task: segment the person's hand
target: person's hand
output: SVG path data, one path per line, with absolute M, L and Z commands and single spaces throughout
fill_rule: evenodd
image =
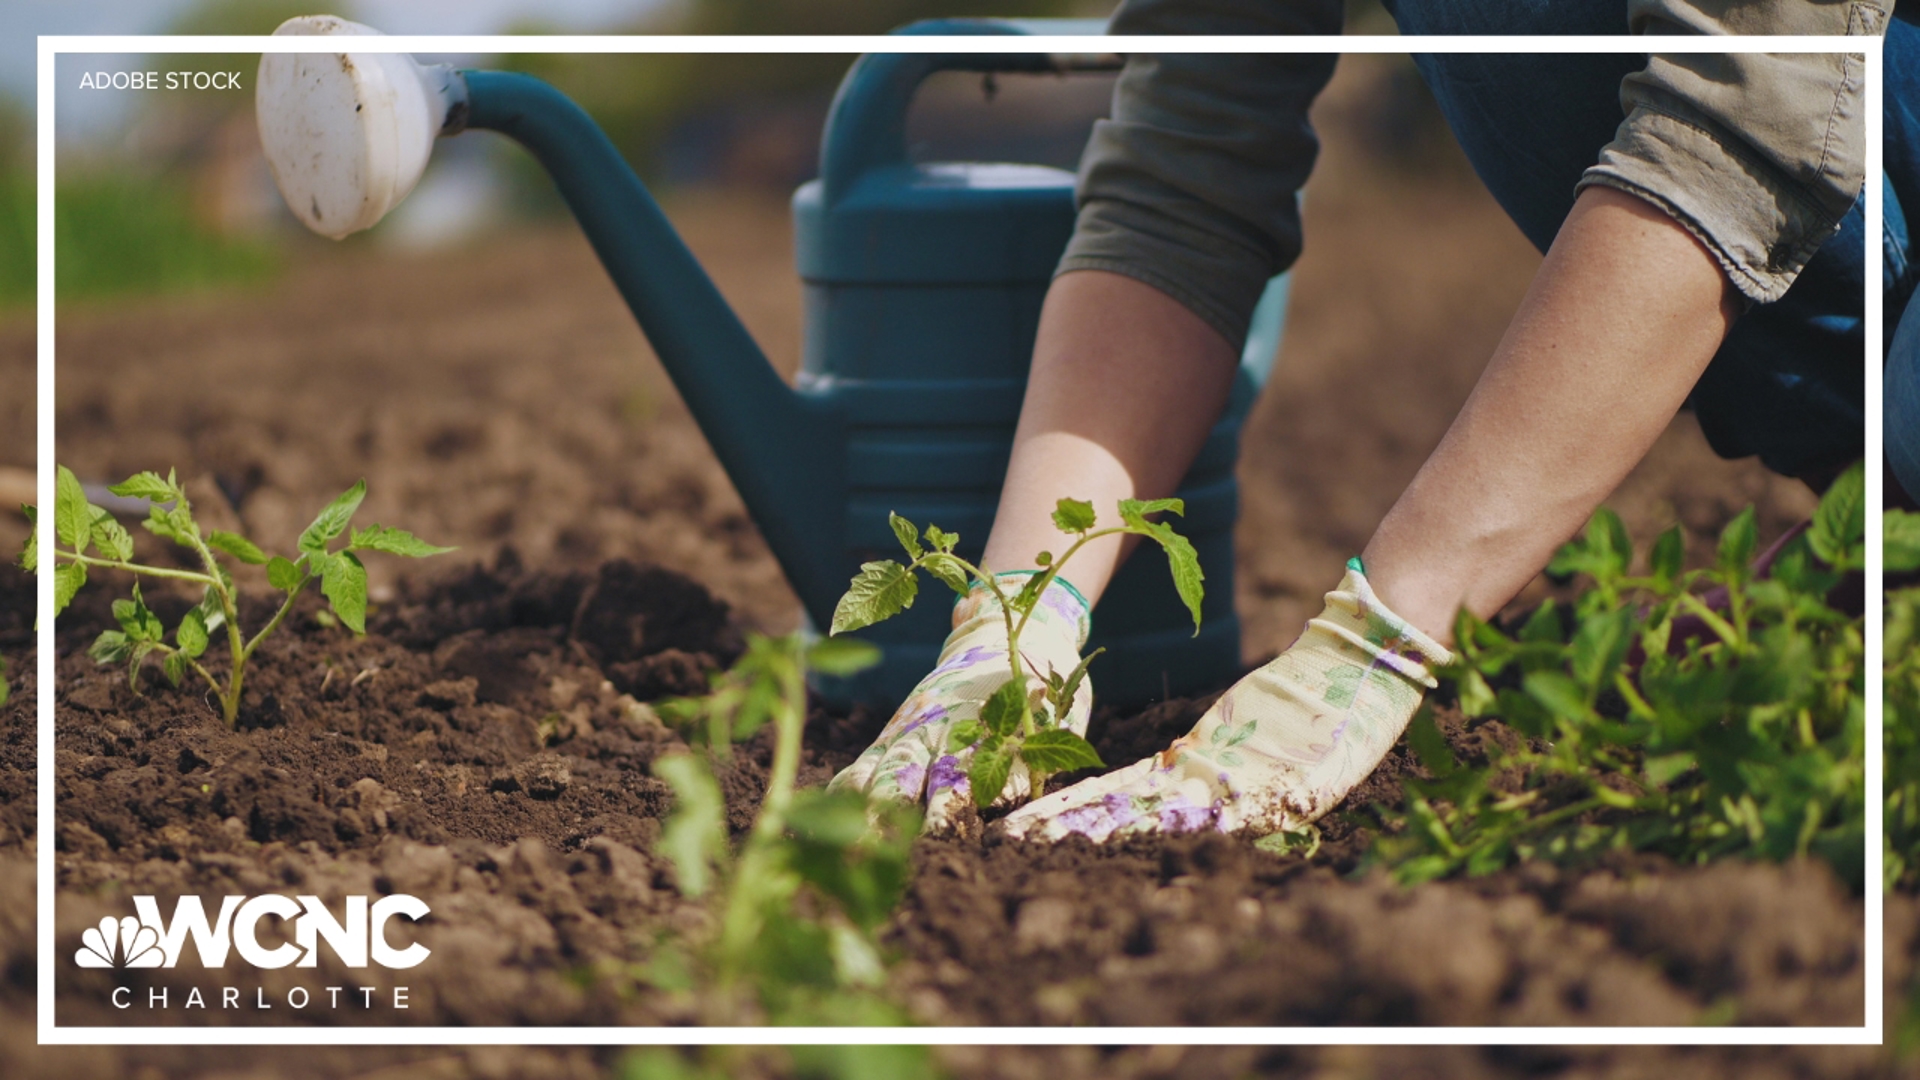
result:
M 1129 833 L 1210 830 L 1266 834 L 1298 830 L 1326 813 L 1373 770 L 1405 729 L 1427 689 L 1435 685 L 1432 669 L 1451 662 L 1451 653 L 1390 612 L 1374 596 L 1356 559 L 1338 588 L 1327 595 L 1325 610 L 1285 652 L 1229 689 L 1187 734 L 1158 754 L 1107 775 L 1089 779 L 1030 803 L 1005 819 L 1004 827 L 1011 836 L 1053 840 L 1078 834 L 1099 841 Z
M 952 627 L 934 670 L 915 687 L 870 748 L 832 780 L 828 790 L 859 790 L 877 798 L 926 802 L 926 829 L 941 830 L 971 794 L 967 773 L 973 751 L 949 749 L 949 729 L 962 721 L 977 719 L 983 702 L 1011 677 L 1007 634 L 999 600 L 985 584 L 978 582 L 954 607 Z M 1057 576 L 1040 598 L 1021 633 L 1022 668 L 1030 691 L 1043 685 L 1050 670 L 1066 675 L 1076 667 L 1089 630 L 1089 606 L 1074 588 Z M 1093 690 L 1084 679 L 1062 725 L 1083 736 L 1090 716 Z M 1016 760 L 998 803 L 1024 800 L 1031 786 L 1025 764 Z M 1018 590 L 1026 572 L 995 575 L 1006 590 Z

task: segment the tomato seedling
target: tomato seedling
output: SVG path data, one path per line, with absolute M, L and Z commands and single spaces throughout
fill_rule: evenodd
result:
M 978 718 L 956 723 L 949 735 L 949 752 L 974 751 L 967 775 L 973 800 L 983 810 L 1002 794 L 1016 759 L 1027 764 L 1033 796 L 1043 794 L 1046 777 L 1065 771 L 1105 765 L 1091 744 L 1059 721 L 1067 715 L 1098 649 L 1086 656 L 1070 673 L 1032 671 L 1043 685 L 1029 694 L 1018 643 L 1036 605 L 1062 569 L 1087 543 L 1112 535 L 1137 535 L 1158 543 L 1167 555 L 1175 589 L 1193 616 L 1196 635 L 1200 626 L 1204 576 L 1193 546 L 1167 524 L 1146 519 L 1161 511 L 1183 516 L 1183 500 L 1120 500 L 1120 524 L 1099 529 L 1091 502 L 1059 499 L 1051 520 L 1073 543 L 1058 557 L 1044 550 L 1034 560 L 1039 569 L 1011 594 L 993 574 L 953 554 L 959 538 L 930 524 L 923 533 L 899 514 L 890 514 L 890 525 L 910 560 L 906 565 L 890 560 L 865 563 L 836 608 L 829 634 L 838 635 L 878 623 L 913 605 L 918 589 L 914 570 L 923 570 L 964 597 L 978 581 L 997 597 L 1007 633 L 1010 677 L 983 702 Z
M 90 569 L 117 569 L 152 578 L 181 581 L 204 587 L 201 602 L 182 616 L 169 642 L 161 619 L 145 603 L 136 581 L 129 598 L 114 601 L 113 613 L 121 629 L 102 632 L 90 648 L 90 656 L 101 665 L 126 663 L 130 682 L 137 690 L 139 669 L 149 656 L 160 656 L 165 679 L 176 688 L 190 672 L 205 680 L 219 699 L 224 722 L 231 728 L 237 722 L 247 663 L 263 641 L 284 622 L 302 591 L 316 578 L 337 620 L 357 635 L 364 633 L 368 583 L 359 552 L 375 551 L 409 557 L 426 557 L 455 550 L 424 542 L 408 532 L 375 524 L 347 531 L 367 491 L 364 479 L 330 503 L 298 538 L 296 557 L 270 556 L 242 535 L 218 529 L 204 532 L 192 516 L 190 500 L 172 471 L 165 477 L 144 471 L 109 489 L 116 495 L 146 500 L 151 503 L 145 529 L 190 550 L 202 565 L 198 571 L 133 563 L 133 536 L 106 511 L 91 504 L 75 475 L 63 465 L 57 469 L 54 563 L 55 614 L 62 612 L 88 580 Z M 257 633 L 247 638 L 239 626 L 239 587 L 220 556 L 265 568 L 270 586 L 285 594 L 277 610 Z M 224 629 L 231 659 L 224 685 L 202 661 L 214 635 Z M 37 536 L 30 536 L 23 561 L 30 571 L 38 566 Z M 346 544 L 332 546 L 344 535 Z
M 884 962 L 874 937 L 902 894 L 910 874 L 909 851 L 920 822 L 916 808 L 896 803 L 869 806 L 864 795 L 850 791 L 796 790 L 806 706 L 805 668 L 848 676 L 878 660 L 878 650 L 865 642 L 823 639 L 805 647 L 796 634 L 772 639 L 755 635 L 735 667 L 716 678 L 713 694 L 679 701 L 666 713 L 707 744 L 707 755 L 674 754 L 656 760 L 653 771 L 673 789 L 677 800 L 656 848 L 673 861 L 680 890 L 713 905 L 714 931 L 689 949 L 668 941 L 656 950 L 641 978 L 662 988 L 701 991 L 716 1023 L 884 1024 L 901 1022 L 896 1012 L 873 995 L 883 980 Z M 766 791 L 754 822 L 737 854 L 728 840 L 725 801 L 710 763 L 728 759 L 732 742 L 744 739 L 771 722 L 776 742 Z M 742 1010 L 744 993 L 758 998 L 758 1014 Z
M 1809 529 L 1782 549 L 1764 580 L 1752 572 L 1757 532 L 1751 507 L 1724 528 L 1713 568 L 1685 573 L 1679 527 L 1662 534 L 1651 549 L 1647 574 L 1630 574 L 1633 550 L 1618 516 L 1603 508 L 1582 537 L 1560 550 L 1549 570 L 1588 577 L 1591 586 L 1568 609 L 1547 602 L 1511 634 L 1462 612 L 1456 627 L 1458 661 L 1439 673 L 1455 690 L 1468 723 L 1498 717 L 1520 740 L 1481 740 L 1486 761 L 1458 760 L 1426 709 L 1409 725 L 1408 744 L 1432 778 L 1406 780 L 1405 812 L 1381 811 L 1391 828 L 1376 840 L 1367 858 L 1410 884 L 1461 871 L 1483 875 L 1527 859 L 1578 865 L 1611 850 L 1646 850 L 1689 863 L 1735 855 L 1780 860 L 1807 854 L 1822 857 L 1857 888 L 1864 864 L 1865 669 L 1863 620 L 1834 608 L 1826 599 L 1845 573 L 1865 567 L 1863 472 L 1855 465 L 1825 493 Z M 1889 808 L 1889 838 L 1913 817 Z M 1714 585 L 1726 589 L 1724 607 L 1702 599 Z M 1888 637 L 1893 642 L 1900 620 L 1890 613 Z M 1890 672 L 1888 694 L 1901 688 Z M 1683 616 L 1700 628 L 1689 636 Z

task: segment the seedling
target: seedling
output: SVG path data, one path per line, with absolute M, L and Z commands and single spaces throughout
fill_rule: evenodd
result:
M 1071 499 L 1059 499 L 1051 520 L 1073 543 L 1058 557 L 1044 550 L 1034 557 L 1039 569 L 1011 594 L 993 574 L 953 554 L 959 538 L 930 524 L 923 533 L 899 514 L 890 514 L 890 525 L 910 560 L 906 565 L 891 560 L 866 562 L 837 606 L 829 633 L 836 635 L 874 625 L 911 606 L 919 590 L 913 570 L 923 570 L 965 597 L 975 581 L 984 583 L 998 599 L 1007 634 L 1010 677 L 983 702 L 978 719 L 955 724 L 949 735 L 949 752 L 974 751 L 967 775 L 973 801 L 983 810 L 1002 794 L 1016 759 L 1027 764 L 1032 795 L 1042 795 L 1048 775 L 1105 764 L 1088 741 L 1062 724 L 1099 649 L 1085 657 L 1070 673 L 1032 671 L 1044 684 L 1029 694 L 1019 641 L 1037 603 L 1066 563 L 1088 543 L 1107 536 L 1138 535 L 1158 543 L 1167 554 L 1175 588 L 1193 616 L 1196 635 L 1200 626 L 1204 576 L 1192 545 L 1165 523 L 1146 520 L 1148 515 L 1163 512 L 1184 515 L 1182 499 L 1120 500 L 1121 525 L 1098 528 L 1092 503 Z
M 90 569 L 117 569 L 148 577 L 202 585 L 202 600 L 181 618 L 169 642 L 161 618 L 146 605 L 136 581 L 129 598 L 114 601 L 113 612 L 121 628 L 101 633 L 89 653 L 101 665 L 126 663 L 130 684 L 137 689 L 139 669 L 149 656 L 159 656 L 165 678 L 176 688 L 190 672 L 203 678 L 219 699 L 224 722 L 231 728 L 237 722 L 247 663 L 263 641 L 284 622 L 302 591 L 317 578 L 334 615 L 356 635 L 365 633 L 368 579 L 358 552 L 376 551 L 409 557 L 433 556 L 455 549 L 428 544 L 405 531 L 375 524 L 347 532 L 366 491 L 364 479 L 330 503 L 299 537 L 297 557 L 270 556 L 240 534 L 221 530 L 203 532 L 192 516 L 190 500 L 172 471 L 164 478 L 153 472 L 142 472 L 109 489 L 116 495 L 147 500 L 151 504 L 144 528 L 189 550 L 200 560 L 200 571 L 133 563 L 133 537 L 108 512 L 90 504 L 76 476 L 64 466 L 57 469 L 55 536 L 55 614 L 59 615 L 88 580 Z M 251 638 L 244 635 L 239 624 L 240 590 L 221 557 L 264 567 L 271 586 L 285 595 L 274 615 Z M 202 661 L 214 635 L 225 629 L 231 659 L 224 684 Z M 38 565 L 37 536 L 30 536 L 23 562 L 31 572 Z M 344 535 L 345 545 L 331 546 Z
M 1825 601 L 1844 573 L 1865 567 L 1863 473 L 1856 465 L 1825 494 L 1808 531 L 1783 549 L 1766 580 L 1756 580 L 1750 567 L 1757 537 L 1751 508 L 1736 517 L 1722 533 L 1713 569 L 1682 572 L 1683 538 L 1676 527 L 1655 541 L 1647 575 L 1630 575 L 1632 549 L 1620 520 L 1608 510 L 1596 513 L 1584 536 L 1562 549 L 1549 569 L 1591 579 L 1570 612 L 1545 604 L 1511 636 L 1463 613 L 1456 626 L 1458 662 L 1440 673 L 1455 689 L 1469 722 L 1496 716 L 1521 737 L 1508 747 L 1489 739 L 1486 762 L 1457 759 L 1427 710 L 1414 717 L 1407 740 L 1432 779 L 1406 781 L 1406 812 L 1382 812 L 1389 826 L 1367 857 L 1409 884 L 1453 873 L 1486 874 L 1527 859 L 1574 865 L 1611 850 L 1651 850 L 1688 863 L 1736 855 L 1780 860 L 1807 854 L 1822 857 L 1858 888 L 1864 863 L 1864 657 L 1862 624 Z M 1676 619 L 1697 618 L 1705 632 L 1684 642 L 1676 636 Z M 1709 606 L 1701 593 L 1715 584 L 1728 590 L 1725 608 Z M 1889 809 L 1889 836 L 1899 835 L 1900 807 Z M 1889 615 L 1889 643 L 1898 620 Z
M 670 713 L 706 736 L 707 753 L 664 756 L 653 767 L 677 795 L 657 848 L 674 862 L 679 886 L 688 897 L 711 897 L 717 930 L 690 950 L 664 942 L 638 976 L 660 988 L 703 992 L 714 1022 L 816 1023 L 898 1023 L 899 1017 L 871 993 L 883 981 L 884 963 L 873 936 L 898 901 L 909 876 L 908 852 L 919 825 L 917 810 L 895 803 L 870 806 L 860 792 L 795 791 L 806 705 L 805 667 L 847 676 L 877 661 L 878 650 L 864 642 L 823 640 L 806 647 L 793 635 L 781 638 L 753 637 L 736 667 L 718 677 L 712 695 L 681 701 Z M 731 742 L 747 738 L 769 722 L 776 728 L 775 748 L 767 789 L 753 825 L 737 855 L 727 837 L 724 800 L 711 763 L 728 759 Z M 740 1013 L 746 991 L 757 997 L 758 1016 Z

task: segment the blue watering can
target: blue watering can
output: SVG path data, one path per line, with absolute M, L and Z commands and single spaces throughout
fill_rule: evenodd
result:
M 1053 72 L 1108 63 L 1017 52 L 1002 54 L 873 54 L 860 57 L 839 86 L 824 133 L 819 178 L 800 187 L 792 202 L 805 317 L 801 370 L 793 388 L 778 376 L 642 184 L 590 117 L 550 85 L 527 75 L 421 66 L 400 55 L 266 54 L 258 85 L 262 140 L 288 206 L 313 229 L 335 237 L 372 225 L 412 188 L 438 135 L 488 128 L 518 141 L 547 169 L 732 480 L 816 628 L 824 626 L 861 562 L 899 555 L 888 512 L 961 535 L 960 554 L 976 562 L 993 521 L 1045 292 L 1074 224 L 1073 173 L 1026 164 L 909 161 L 905 117 L 917 87 L 935 71 Z M 1202 627 L 1197 637 L 1158 552 L 1143 550 L 1120 569 L 1099 610 L 1091 645 L 1107 648 L 1091 671 L 1102 700 L 1128 706 L 1223 685 L 1240 672 L 1239 624 L 1233 609 L 1235 463 L 1241 424 L 1276 352 L 1286 295 L 1284 276 L 1272 280 L 1259 304 L 1229 406 L 1179 489 L 1187 514 L 1175 526 L 1192 540 L 1208 579 Z M 817 687 L 831 703 L 893 704 L 932 668 L 948 627 L 948 604 L 931 588 L 912 610 L 861 633 L 884 648 L 882 664 L 852 679 L 821 679 Z M 1098 31 L 1099 22 L 955 20 L 918 24 L 906 32 L 956 34 Z M 372 33 L 340 19 L 293 19 L 280 33 Z

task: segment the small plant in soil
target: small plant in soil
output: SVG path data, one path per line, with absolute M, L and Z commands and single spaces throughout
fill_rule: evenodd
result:
M 406 531 L 376 524 L 348 531 L 367 490 L 364 479 L 330 503 L 299 537 L 296 557 L 270 556 L 244 535 L 216 529 L 203 532 L 193 516 L 189 498 L 172 471 L 164 478 L 153 472 L 142 472 L 109 489 L 116 495 L 147 500 L 151 505 L 144 527 L 154 535 L 188 549 L 200 568 L 186 569 L 135 563 L 132 536 L 109 512 L 92 505 L 74 474 L 64 466 L 57 468 L 54 563 L 55 615 L 64 610 L 95 570 L 122 570 L 140 576 L 201 586 L 202 600 L 182 617 L 169 636 L 160 617 L 146 605 L 137 580 L 129 598 L 114 601 L 113 612 L 120 629 L 102 632 L 90 648 L 92 659 L 103 665 L 126 664 L 130 684 L 137 689 L 139 672 L 149 656 L 158 657 L 166 680 L 176 687 L 190 674 L 202 678 L 218 698 L 224 722 L 231 728 L 238 719 L 248 659 L 285 620 L 304 589 L 317 579 L 335 617 L 355 634 L 364 634 L 368 578 L 359 553 L 374 551 L 409 557 L 426 557 L 455 550 L 426 543 Z M 264 567 L 270 586 L 285 595 L 273 616 L 249 637 L 240 626 L 240 589 L 224 560 Z M 229 657 L 224 683 L 203 661 L 215 635 L 224 631 Z M 30 536 L 23 562 L 31 572 L 38 564 L 37 534 Z
M 972 799 L 983 810 L 1001 795 L 1016 759 L 1027 764 L 1034 797 L 1044 793 L 1048 775 L 1105 764 L 1088 741 L 1059 723 L 1073 703 L 1090 663 L 1103 650 L 1095 649 L 1069 673 L 1032 671 L 1044 684 L 1030 693 L 1018 643 L 1040 598 L 1066 565 L 1087 543 L 1111 535 L 1135 535 L 1154 541 L 1165 551 L 1177 592 L 1193 616 L 1196 633 L 1200 627 L 1204 577 L 1192 544 L 1165 523 L 1147 520 L 1154 513 L 1184 514 L 1182 499 L 1147 500 L 1120 500 L 1117 509 L 1122 524 L 1099 529 L 1091 502 L 1064 498 L 1058 501 L 1051 520 L 1072 542 L 1057 558 L 1049 551 L 1038 552 L 1034 561 L 1038 568 L 1019 589 L 1010 591 L 993 573 L 952 554 L 960 538 L 929 523 L 924 532 L 897 514 L 890 514 L 891 527 L 910 560 L 905 565 L 891 560 L 866 562 L 837 606 L 829 633 L 837 635 L 876 624 L 912 606 L 918 592 L 915 570 L 923 570 L 964 597 L 977 581 L 988 587 L 999 602 L 1009 644 L 1009 676 L 982 705 L 978 719 L 956 723 L 949 735 L 949 751 L 974 750 L 968 775 Z
M 1856 465 L 1825 494 L 1809 529 L 1783 549 L 1765 580 L 1752 573 L 1757 531 L 1751 507 L 1721 532 L 1714 568 L 1682 573 L 1683 540 L 1677 526 L 1657 538 L 1644 575 L 1629 574 L 1633 551 L 1619 518 L 1605 509 L 1551 562 L 1550 573 L 1587 576 L 1591 585 L 1569 608 L 1545 603 L 1512 636 L 1463 612 L 1456 629 L 1459 661 L 1440 673 L 1455 689 L 1471 730 L 1483 731 L 1485 761 L 1459 760 L 1426 709 L 1409 726 L 1409 744 L 1432 778 L 1407 780 L 1405 812 L 1381 811 L 1388 827 L 1368 856 L 1409 884 L 1453 873 L 1485 874 L 1526 859 L 1575 864 L 1611 851 L 1654 851 L 1688 863 L 1736 855 L 1780 860 L 1810 854 L 1827 859 L 1842 879 L 1860 887 L 1864 856 L 1864 660 L 1862 620 L 1831 607 L 1826 598 L 1846 573 L 1865 566 L 1863 471 Z M 1485 718 L 1504 720 L 1512 735 L 1494 739 Z M 1723 588 L 1724 604 L 1708 603 L 1705 592 Z
M 898 1024 L 904 1019 L 876 995 L 886 969 L 874 935 L 899 900 L 909 876 L 909 849 L 919 827 L 918 811 L 900 804 L 869 804 L 861 793 L 796 790 L 805 715 L 807 666 L 834 675 L 852 675 L 878 659 L 874 646 L 853 640 L 820 640 L 808 646 L 792 635 L 779 638 L 754 636 L 734 668 L 718 676 L 710 696 L 677 702 L 667 715 L 685 724 L 706 753 L 663 756 L 653 768 L 676 794 L 676 806 L 664 827 L 657 849 L 673 861 L 682 894 L 708 900 L 713 932 L 689 942 L 662 941 L 636 976 L 660 989 L 693 993 L 710 1023 Z M 766 792 L 753 824 L 736 852 L 726 831 L 724 798 L 715 771 L 731 760 L 731 744 L 749 738 L 770 723 L 775 743 Z

